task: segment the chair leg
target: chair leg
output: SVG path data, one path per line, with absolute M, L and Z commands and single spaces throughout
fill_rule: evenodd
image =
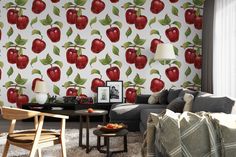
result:
M 66 150 L 65 139 L 62 138 L 61 141 L 61 145 L 62 153 L 62 157 L 66 157 Z
M 66 150 L 65 135 L 65 130 L 66 120 L 64 119 L 62 119 L 61 130 L 61 145 L 62 153 L 62 157 L 66 157 Z
M 38 148 L 38 157 L 42 157 L 41 150 L 41 148 Z
M 5 145 L 4 150 L 2 157 L 7 157 L 8 152 L 10 145 L 11 144 L 7 141 Z

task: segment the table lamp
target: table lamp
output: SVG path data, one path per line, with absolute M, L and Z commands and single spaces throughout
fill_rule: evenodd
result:
M 156 52 L 154 58 L 156 60 L 161 61 L 172 60 L 176 58 L 173 45 L 169 43 L 160 43 L 157 47 Z
M 47 96 L 48 91 L 46 82 L 42 81 L 39 81 L 39 79 L 36 83 L 35 89 L 34 91 L 36 94 L 36 99 L 37 103 L 42 104 L 46 103 L 46 102 L 48 98 L 48 94 Z

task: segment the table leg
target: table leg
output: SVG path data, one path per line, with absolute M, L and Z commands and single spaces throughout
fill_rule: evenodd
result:
M 124 138 L 124 152 L 128 152 L 127 143 L 127 135 L 125 135 Z
M 79 131 L 79 147 L 82 147 L 82 141 L 83 127 L 83 119 L 82 118 L 84 117 L 80 116 L 80 120 Z
M 100 144 L 101 140 L 101 137 L 99 136 L 97 136 L 97 148 L 100 153 L 101 147 L 101 142 Z
M 103 124 L 105 127 L 106 121 L 106 115 L 103 115 Z M 106 146 L 106 141 L 104 136 L 104 146 Z
M 89 153 L 89 148 L 90 150 L 89 145 L 89 116 L 86 116 L 86 153 Z
M 110 157 L 110 146 L 109 137 L 105 137 L 107 149 L 106 151 L 107 155 L 107 157 Z

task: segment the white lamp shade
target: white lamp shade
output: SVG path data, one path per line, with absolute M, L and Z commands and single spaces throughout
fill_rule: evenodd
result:
M 36 83 L 34 92 L 37 93 L 47 93 L 48 91 L 46 82 L 42 81 L 39 81 L 39 79 Z
M 157 47 L 156 52 L 154 58 L 156 60 L 160 60 L 158 61 L 165 60 L 171 60 L 176 58 L 174 51 L 174 48 L 172 44 L 168 43 L 160 43 Z

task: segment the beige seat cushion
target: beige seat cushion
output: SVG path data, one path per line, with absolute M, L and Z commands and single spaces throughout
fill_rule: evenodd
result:
M 23 131 L 9 134 L 7 137 L 8 140 L 16 143 L 33 143 L 36 132 L 35 130 L 31 130 L 29 131 Z M 42 141 L 53 139 L 51 140 L 59 139 L 60 135 L 60 134 L 53 131 L 45 130 L 44 129 L 41 133 L 40 139 L 39 142 L 39 144 L 41 140 Z

